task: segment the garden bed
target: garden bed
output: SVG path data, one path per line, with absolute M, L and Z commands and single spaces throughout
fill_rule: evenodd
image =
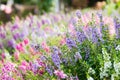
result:
M 96 12 L 94 11 L 82 13 L 79 11 L 77 11 L 72 13 L 66 14 L 61 13 L 57 14 L 45 14 L 41 16 L 30 15 L 28 16 L 24 19 L 20 19 L 16 17 L 10 22 L 6 24 L 0 26 L 0 61 L 0 80 L 64 80 L 99 80 L 119 80 L 120 78 L 119 76 L 120 72 L 120 58 L 119 60 L 120 54 L 120 23 L 119 16 L 108 16 L 101 12 Z

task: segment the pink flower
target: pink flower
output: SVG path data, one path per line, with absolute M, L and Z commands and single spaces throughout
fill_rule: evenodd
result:
M 64 38 L 60 40 L 60 44 L 62 45 L 66 44 L 66 42 L 65 38 Z
M 1 54 L 2 59 L 4 59 L 6 57 L 4 53 Z
M 26 66 L 20 65 L 19 68 L 23 73 L 26 73 Z
M 39 75 L 42 76 L 44 72 L 43 70 L 38 70 Z
M 47 45 L 44 49 L 45 51 L 49 53 L 50 51 L 50 49 Z
M 2 65 L 5 66 L 1 68 L 3 74 L 4 73 L 8 73 L 14 70 L 15 66 L 13 63 L 9 62 L 6 63 Z
M 49 46 L 47 46 L 46 42 L 42 42 L 42 47 L 46 52 L 50 52 L 50 50 Z
M 48 26 L 47 28 L 46 26 L 44 30 L 47 31 L 52 31 L 52 29 Z
M 22 61 L 20 66 L 19 67 L 20 70 L 24 73 L 26 73 L 26 69 L 27 70 L 31 69 L 29 68 L 29 64 L 25 61 Z
M 24 46 L 23 43 L 19 43 L 20 47 L 23 47 Z
M 17 50 L 20 51 L 24 51 L 22 44 L 17 44 L 16 47 Z
M 75 36 L 76 32 L 73 25 L 71 24 L 69 24 L 69 29 L 73 36 L 74 34 Z
M 65 79 L 67 76 L 63 71 L 59 70 L 55 70 L 54 73 L 54 74 L 60 78 Z
M 29 39 L 24 39 L 24 41 L 23 41 L 26 46 L 29 42 Z
M 15 60 L 18 60 L 19 58 L 19 53 L 17 52 L 15 52 L 14 55 Z
M 5 12 L 6 14 L 10 14 L 12 11 L 12 10 L 11 6 L 6 6 L 5 8 Z
M 21 61 L 23 62 L 21 63 L 23 66 L 27 66 L 29 64 L 25 61 Z
M 47 46 L 46 42 L 43 41 L 41 44 L 42 44 L 42 48 L 43 47 Z

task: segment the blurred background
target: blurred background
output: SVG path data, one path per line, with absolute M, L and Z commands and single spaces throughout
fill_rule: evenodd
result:
M 119 12 L 120 12 L 120 0 L 0 0 L 0 23 L 4 23 L 9 21 L 13 19 L 12 18 L 16 16 L 23 17 L 24 17 L 29 14 L 33 14 L 37 15 L 44 14 L 52 12 L 52 13 L 55 12 L 61 12 L 68 13 L 77 9 L 88 10 L 88 9 L 97 10 L 103 9 L 107 10 L 108 14 L 110 14 L 115 10 Z

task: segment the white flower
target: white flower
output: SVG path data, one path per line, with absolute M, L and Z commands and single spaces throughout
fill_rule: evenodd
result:
M 104 68 L 106 72 L 107 70 L 107 69 L 111 68 L 112 64 L 111 61 L 106 62 L 104 64 Z
M 118 77 L 118 75 L 116 74 L 112 74 L 111 76 L 111 80 L 115 80 L 114 77 Z
M 111 57 L 110 56 L 105 49 L 106 48 L 102 48 L 103 57 L 104 59 L 103 58 L 104 62 L 104 66 L 100 68 L 100 72 L 101 70 L 100 74 L 100 78 L 103 79 L 104 77 L 108 77 L 109 76 L 108 71 L 110 71 L 111 67 L 112 69 L 112 64 L 110 60 Z
M 107 71 L 103 71 L 101 72 L 100 73 L 100 78 L 103 79 L 104 77 L 108 77 L 108 73 L 105 72 Z
M 116 74 L 120 74 L 120 62 L 118 63 L 114 62 L 114 67 Z
M 118 45 L 115 49 L 119 51 L 120 51 L 120 45 Z
M 110 56 L 104 48 L 102 48 L 102 50 L 104 61 L 109 61 L 110 60 Z
M 91 74 L 95 74 L 95 73 L 94 69 L 90 68 L 89 67 L 88 73 Z
M 88 80 L 95 80 L 91 77 L 89 77 Z

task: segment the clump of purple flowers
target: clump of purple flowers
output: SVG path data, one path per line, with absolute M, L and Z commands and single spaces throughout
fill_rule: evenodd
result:
M 86 36 L 85 36 L 84 32 L 78 32 L 76 33 L 77 37 L 77 41 L 81 43 L 86 40 Z
M 117 18 L 114 19 L 114 23 L 116 35 L 117 40 L 119 37 L 120 39 L 120 23 L 119 23 Z
M 73 47 L 77 47 L 76 42 L 73 40 L 69 38 L 66 38 L 66 42 L 67 46 L 71 49 Z
M 46 66 L 46 70 L 49 74 L 51 77 L 53 75 L 53 71 L 52 66 L 48 65 Z
M 54 53 L 51 55 L 52 59 L 52 60 L 55 66 L 60 69 L 60 63 L 61 61 L 59 55 L 56 53 Z
M 93 43 L 97 43 L 98 41 L 97 29 L 95 28 L 93 28 L 92 31 L 92 41 Z

